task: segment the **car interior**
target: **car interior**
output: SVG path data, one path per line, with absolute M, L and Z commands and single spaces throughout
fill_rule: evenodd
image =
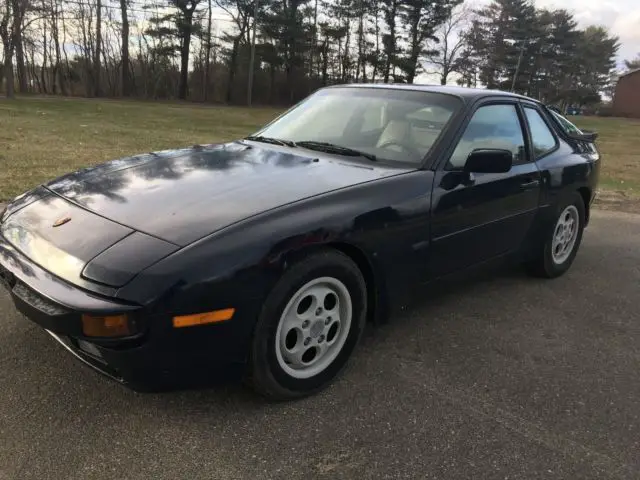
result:
M 410 102 L 377 102 L 356 113 L 353 120 L 354 124 L 352 128 L 360 133 L 356 135 L 364 141 L 362 147 L 366 149 L 373 147 L 372 153 L 384 157 L 418 163 L 432 147 L 451 116 L 452 111 L 436 106 L 426 106 Z
M 426 103 L 413 100 L 373 96 L 369 97 L 335 94 L 327 95 L 302 104 L 264 131 L 264 135 L 296 142 L 308 141 L 329 143 L 374 155 L 379 159 L 419 164 L 434 145 L 453 114 L 455 107 L 442 105 L 432 100 Z M 449 171 L 463 168 L 469 154 L 476 149 L 500 149 L 512 151 L 515 164 L 524 160 L 524 137 L 517 112 L 513 105 L 500 104 L 483 106 L 476 111 L 456 147 L 446 167 Z

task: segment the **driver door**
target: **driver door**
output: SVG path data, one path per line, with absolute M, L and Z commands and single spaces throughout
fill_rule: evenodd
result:
M 430 276 L 441 276 L 496 257 L 518 248 L 522 243 L 531 225 L 539 204 L 541 175 L 529 152 L 526 130 L 519 104 L 503 101 L 499 103 L 486 103 L 479 106 L 473 113 L 446 162 L 441 162 L 436 172 L 432 197 Z M 476 149 L 502 149 L 512 151 L 513 165 L 510 171 L 505 173 L 465 174 L 463 168 L 469 154 Z

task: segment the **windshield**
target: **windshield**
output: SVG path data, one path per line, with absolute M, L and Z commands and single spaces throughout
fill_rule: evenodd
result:
M 455 111 L 459 108 L 460 100 L 450 95 L 407 90 L 372 88 L 331 88 L 318 91 L 255 135 L 287 141 L 300 142 L 306 147 L 305 142 L 320 142 L 363 152 L 376 159 L 403 162 L 420 163 L 432 147 Z
M 582 134 L 581 130 L 568 120 L 564 117 L 555 111 L 551 110 L 551 112 L 560 125 L 563 130 L 568 134 Z

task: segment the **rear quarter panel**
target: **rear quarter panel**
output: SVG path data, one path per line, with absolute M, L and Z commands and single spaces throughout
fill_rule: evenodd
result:
M 576 193 L 582 195 L 585 205 L 586 219 L 588 223 L 590 206 L 595 196 L 598 180 L 601 160 L 600 155 L 595 148 L 591 147 L 590 151 L 582 151 L 582 146 L 573 145 L 560 137 L 558 150 L 536 162 L 542 174 L 540 207 L 533 230 L 525 246 L 525 251 L 535 248 L 541 241 L 545 241 L 550 228 L 555 221 L 561 207 Z
M 541 200 L 543 206 L 552 205 L 562 201 L 569 195 L 581 189 L 589 190 L 589 203 L 593 200 L 596 191 L 601 163 L 600 154 L 596 151 L 579 153 L 575 151 L 575 147 L 560 139 L 560 147 L 555 153 L 537 161 L 543 177 L 543 190 Z

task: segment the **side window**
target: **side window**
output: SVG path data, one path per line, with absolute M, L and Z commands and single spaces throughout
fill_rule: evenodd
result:
M 525 107 L 525 112 L 529 126 L 532 140 L 532 145 L 536 159 L 540 157 L 552 150 L 556 148 L 556 140 L 540 113 L 535 109 L 529 107 Z
M 475 112 L 445 168 L 449 170 L 455 170 L 463 168 L 467 158 L 474 149 L 502 149 L 512 151 L 514 164 L 524 163 L 526 159 L 524 135 L 515 105 L 489 105 L 481 107 Z

